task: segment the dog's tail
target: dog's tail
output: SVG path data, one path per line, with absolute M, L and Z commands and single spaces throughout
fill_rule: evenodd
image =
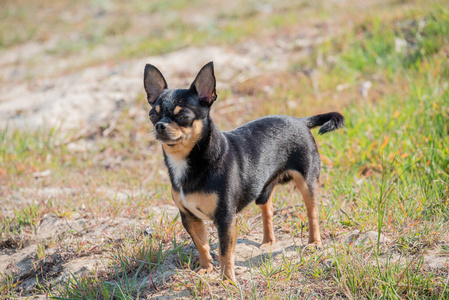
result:
M 319 134 L 323 134 L 343 127 L 344 123 L 344 118 L 340 113 L 336 112 L 331 112 L 329 113 L 323 114 L 302 118 L 305 121 L 308 128 L 313 128 L 318 126 L 322 126 L 319 131 Z

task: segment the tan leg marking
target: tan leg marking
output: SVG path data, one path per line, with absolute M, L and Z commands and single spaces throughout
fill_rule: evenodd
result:
M 235 283 L 237 283 L 235 276 L 234 264 L 235 258 L 234 256 L 237 237 L 237 231 L 236 220 L 228 229 L 227 237 L 225 241 L 228 245 L 227 249 L 225 254 L 221 253 L 221 246 L 219 246 L 219 251 L 221 271 L 222 279 L 225 280 L 229 280 Z
M 213 270 L 212 258 L 210 254 L 210 248 L 209 243 L 207 237 L 206 230 L 203 221 L 199 220 L 191 220 L 189 226 L 189 232 L 198 250 L 199 254 L 199 259 L 200 267 L 194 270 L 201 274 L 208 273 Z
M 275 243 L 275 239 L 273 225 L 273 207 L 272 203 L 271 194 L 266 204 L 260 205 L 259 206 L 261 210 L 262 214 L 263 226 L 263 239 L 261 247 L 262 246 L 267 246 L 271 245 Z
M 290 174 L 294 180 L 297 187 L 300 191 L 304 199 L 305 204 L 307 211 L 308 218 L 309 224 L 309 244 L 321 245 L 321 239 L 319 225 L 318 211 L 316 203 L 317 201 L 317 186 L 314 190 L 314 192 L 311 192 L 304 179 L 302 175 L 298 172 L 294 171 L 289 171 Z
M 158 114 L 160 111 L 160 106 L 158 105 L 154 107 L 156 108 L 155 109 Z
M 182 213 L 186 214 L 185 219 L 186 224 L 184 225 L 187 231 L 190 235 L 194 243 L 198 250 L 199 254 L 200 267 L 195 270 L 201 274 L 209 272 L 213 270 L 212 259 L 210 252 L 210 247 L 208 241 L 205 227 L 203 221 L 198 219 L 195 219 L 185 208 L 179 193 L 173 190 L 172 191 L 172 196 L 174 201 Z

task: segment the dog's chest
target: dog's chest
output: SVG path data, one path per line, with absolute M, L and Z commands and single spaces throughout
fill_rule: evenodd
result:
M 218 202 L 218 195 L 214 193 L 206 193 L 198 192 L 185 194 L 182 187 L 183 180 L 184 180 L 189 167 L 186 160 L 179 160 L 167 154 L 167 163 L 172 175 L 173 180 L 173 184 L 180 192 L 178 193 L 173 191 L 173 197 L 179 209 L 183 211 L 187 210 L 188 211 L 197 217 L 203 220 L 213 220 Z
M 206 193 L 198 192 L 186 194 L 185 195 L 181 187 L 179 192 L 172 190 L 173 199 L 180 210 L 185 213 L 188 212 L 199 218 L 204 220 L 214 221 L 218 202 L 218 195 L 215 193 Z
M 182 201 L 182 206 L 194 215 L 199 218 L 203 220 L 209 220 L 209 221 L 213 220 L 217 203 L 217 198 L 215 194 L 195 193 L 184 195 L 182 188 L 180 192 L 181 203 Z
M 169 155 L 167 155 L 167 161 L 168 167 L 171 171 L 173 178 L 173 182 L 176 187 L 180 187 L 180 185 L 181 181 L 185 178 L 187 170 L 188 170 L 188 164 L 186 160 L 187 159 L 178 159 L 173 157 Z

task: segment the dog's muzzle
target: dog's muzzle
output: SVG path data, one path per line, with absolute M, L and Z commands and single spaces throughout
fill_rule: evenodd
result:
M 181 140 L 181 137 L 173 138 L 172 134 L 168 128 L 168 124 L 164 122 L 159 122 L 154 125 L 154 128 L 155 138 L 164 144 L 173 145 L 177 143 Z
M 160 134 L 164 135 L 165 133 L 166 127 L 167 129 L 167 124 L 163 122 L 159 122 L 155 124 L 155 129 L 158 134 Z

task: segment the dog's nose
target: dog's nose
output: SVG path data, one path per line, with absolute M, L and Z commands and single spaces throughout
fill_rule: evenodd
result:
M 166 124 L 161 122 L 159 122 L 155 124 L 156 131 L 159 133 L 162 133 L 166 128 Z

